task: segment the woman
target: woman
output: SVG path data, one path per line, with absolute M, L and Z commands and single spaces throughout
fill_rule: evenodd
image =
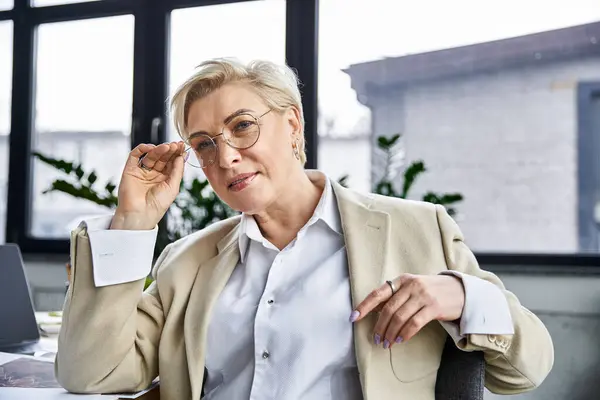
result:
M 446 336 L 451 334 L 460 350 L 485 352 L 487 387 L 493 392 L 509 394 L 532 390 L 544 380 L 553 365 L 553 348 L 549 334 L 540 320 L 522 306 L 495 275 L 481 270 L 464 242 L 460 230 L 441 206 L 373 195 L 364 195 L 342 187 L 318 171 L 305 171 L 302 105 L 295 74 L 287 67 L 260 61 L 246 65 L 227 60 L 206 61 L 176 92 L 171 102 L 175 125 L 185 142 L 158 145 L 140 144 L 129 154 L 119 188 L 119 204 L 112 218 L 87 220 L 72 234 L 73 281 L 66 300 L 56 368 L 58 379 L 66 389 L 76 392 L 107 392 L 140 390 L 160 374 L 162 399 L 299 399 L 433 399 L 436 374 Z M 144 277 L 149 273 L 157 224 L 178 193 L 186 160 L 201 166 L 217 196 L 242 215 L 215 224 L 166 247 L 152 271 L 156 280 L 143 294 Z

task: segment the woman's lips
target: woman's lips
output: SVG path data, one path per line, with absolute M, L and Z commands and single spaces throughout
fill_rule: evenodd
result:
M 253 173 L 251 174 L 247 174 L 243 175 L 238 178 L 228 186 L 228 189 L 234 192 L 238 192 L 243 190 L 251 184 L 251 183 L 257 175 L 259 173 Z

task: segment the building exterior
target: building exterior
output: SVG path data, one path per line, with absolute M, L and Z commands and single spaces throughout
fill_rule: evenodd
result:
M 599 251 L 599 220 L 593 220 L 594 208 L 600 201 L 599 164 L 593 160 L 600 158 L 600 117 L 600 97 L 581 95 L 586 86 L 600 84 L 600 22 L 491 42 L 352 65 L 347 70 L 359 100 L 372 110 L 372 137 L 402 133 L 407 160 L 423 159 L 429 172 L 416 183 L 415 197 L 428 190 L 463 193 L 465 200 L 459 207 L 459 222 L 472 248 L 479 251 L 496 252 L 528 252 L 553 253 Z M 373 162 L 372 179 L 377 180 L 382 171 Z

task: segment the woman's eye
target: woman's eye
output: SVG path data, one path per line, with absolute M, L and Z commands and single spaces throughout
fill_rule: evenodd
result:
M 212 147 L 212 145 L 211 141 L 205 140 L 207 141 L 202 141 L 197 144 L 196 149 L 197 150 L 199 151 L 204 149 Z
M 236 125 L 234 130 L 236 131 L 243 130 L 250 128 L 253 124 L 253 122 L 249 121 L 242 121 L 237 124 Z

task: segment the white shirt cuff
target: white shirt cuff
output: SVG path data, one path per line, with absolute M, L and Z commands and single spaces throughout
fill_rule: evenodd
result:
M 81 224 L 86 227 L 90 243 L 93 266 L 93 274 L 95 286 L 99 287 L 136 281 L 148 276 L 152 268 L 154 248 L 158 227 L 151 230 L 113 230 L 109 229 L 112 219 L 112 215 L 85 219 Z
M 507 300 L 500 288 L 490 282 L 474 276 L 455 271 L 445 271 L 440 274 L 456 276 L 461 279 L 465 292 L 465 301 L 462 316 L 460 320 L 460 325 L 452 322 L 440 321 L 441 324 L 448 333 L 456 342 L 470 334 L 507 335 L 514 334 L 513 322 Z

